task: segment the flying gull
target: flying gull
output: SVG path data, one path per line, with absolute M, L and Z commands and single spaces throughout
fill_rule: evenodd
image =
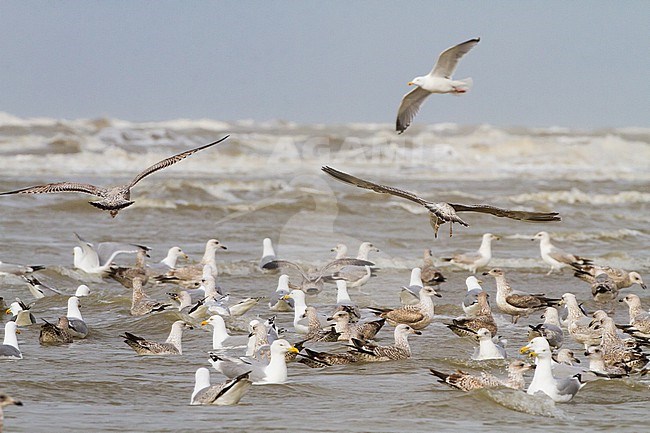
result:
M 432 70 L 427 75 L 414 78 L 408 85 L 415 85 L 415 88 L 403 97 L 398 111 L 396 123 L 396 131 L 400 134 L 406 130 L 418 112 L 425 99 L 432 93 L 451 93 L 457 95 L 466 93 L 472 85 L 472 79 L 468 78 L 461 80 L 453 80 L 451 77 L 455 70 L 460 59 L 476 45 L 477 45 L 481 38 L 474 38 L 449 48 L 444 51 L 440 54 L 436 63 Z
M 181 161 L 195 153 L 224 141 L 230 135 L 227 135 L 219 140 L 175 155 L 162 160 L 147 168 L 136 176 L 131 182 L 127 184 L 109 187 L 100 187 L 90 184 L 71 182 L 59 182 L 33 186 L 11 191 L 0 193 L 0 195 L 21 194 L 60 193 L 61 192 L 78 192 L 93 195 L 100 198 L 100 200 L 88 202 L 93 206 L 102 210 L 109 211 L 111 217 L 115 217 L 119 211 L 135 203 L 130 197 L 131 189 L 140 181 L 147 176 Z
M 323 166 L 322 171 L 343 182 L 380 193 L 385 193 L 404 198 L 424 206 L 430 213 L 430 223 L 433 228 L 436 238 L 439 227 L 446 222 L 450 222 L 450 237 L 452 234 L 452 224 L 456 222 L 466 227 L 470 226 L 458 216 L 456 212 L 472 212 L 487 213 L 499 217 L 504 217 L 517 220 L 539 222 L 560 221 L 561 219 L 556 212 L 548 213 L 513 210 L 505 209 L 483 204 L 474 204 L 470 205 L 449 203 L 445 202 L 430 202 L 423 199 L 413 193 L 389 186 L 385 186 L 361 179 L 340 171 L 328 166 Z

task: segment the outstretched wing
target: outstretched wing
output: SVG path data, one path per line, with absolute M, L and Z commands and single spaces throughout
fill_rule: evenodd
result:
M 361 188 L 372 190 L 379 193 L 384 193 L 400 197 L 414 202 L 426 207 L 429 202 L 410 192 L 389 186 L 385 186 L 361 179 L 328 166 L 323 166 L 322 171 L 343 182 L 354 185 Z
M 400 134 L 406 130 L 418 112 L 427 97 L 431 94 L 429 91 L 425 90 L 418 86 L 417 86 L 412 90 L 404 95 L 399 106 L 396 121 L 396 131 Z
M 271 263 L 276 266 L 281 268 L 286 267 L 290 267 L 296 269 L 305 280 L 309 280 L 310 278 L 309 277 L 297 263 L 287 260 L 283 260 L 277 259 L 279 260 L 274 260 L 268 263 Z
M 165 159 L 149 167 L 136 176 L 131 182 L 128 187 L 130 188 L 132 187 L 145 177 L 155 172 L 170 166 L 176 163 L 181 161 L 191 155 L 199 151 L 215 145 L 223 141 L 229 137 L 229 134 L 219 140 L 184 152 L 178 154 Z
M 455 209 L 456 212 L 474 212 L 485 213 L 500 217 L 504 217 L 517 220 L 541 222 L 556 221 L 560 221 L 561 218 L 557 212 L 543 213 L 545 212 L 534 212 L 514 210 L 505 209 L 483 204 L 469 205 L 448 203 Z
M 439 77 L 450 78 L 454 72 L 460 59 L 476 45 L 477 45 L 481 38 L 474 38 L 447 49 L 440 54 L 435 66 L 430 73 L 430 75 Z
M 0 193 L 0 195 L 23 194 L 57 193 L 62 192 L 79 192 L 99 196 L 99 190 L 96 186 L 89 184 L 70 182 L 60 182 L 58 183 L 54 183 L 32 186 L 16 190 Z

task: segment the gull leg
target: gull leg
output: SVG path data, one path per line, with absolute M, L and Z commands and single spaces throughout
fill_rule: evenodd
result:
M 453 222 L 450 221 L 449 224 L 450 229 L 449 232 L 449 237 L 452 237 L 453 226 Z

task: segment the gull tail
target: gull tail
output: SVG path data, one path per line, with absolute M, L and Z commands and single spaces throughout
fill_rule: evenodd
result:
M 454 87 L 454 91 L 452 94 L 456 95 L 460 95 L 469 91 L 473 84 L 473 79 L 469 77 L 461 80 L 455 80 L 451 83 Z

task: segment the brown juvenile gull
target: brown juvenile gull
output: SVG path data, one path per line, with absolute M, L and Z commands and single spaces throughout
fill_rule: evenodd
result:
M 64 192 L 77 192 L 98 196 L 101 200 L 88 202 L 93 206 L 102 210 L 109 211 L 111 217 L 115 217 L 119 211 L 135 203 L 130 197 L 131 189 L 140 181 L 145 177 L 179 162 L 197 152 L 217 144 L 230 137 L 227 135 L 219 140 L 175 155 L 162 160 L 147 168 L 136 176 L 131 182 L 123 185 L 108 187 L 100 187 L 90 184 L 71 182 L 59 182 L 33 186 L 11 191 L 0 193 L 0 195 L 21 194 L 57 193 Z
M 420 276 L 423 283 L 430 286 L 434 286 L 438 285 L 446 280 L 441 271 L 434 265 L 433 261 L 433 257 L 431 249 L 425 249 L 423 256 L 423 264 L 421 268 L 421 272 Z
M 394 309 L 384 309 L 372 307 L 367 308 L 386 320 L 391 325 L 396 326 L 399 324 L 407 324 L 416 329 L 423 329 L 432 322 L 434 314 L 434 305 L 431 296 L 441 297 L 431 286 L 424 286 L 420 292 L 420 300 L 417 304 L 407 305 Z
M 398 324 L 395 329 L 394 334 L 394 344 L 389 346 L 370 345 L 369 343 L 354 338 L 351 340 L 353 344 L 351 351 L 349 352 L 356 356 L 358 361 L 363 362 L 373 362 L 408 359 L 411 357 L 411 350 L 408 341 L 408 335 L 412 334 L 421 335 L 421 331 L 415 330 L 411 326 L 404 324 Z
M 507 283 L 504 272 L 500 269 L 496 268 L 482 274 L 484 275 L 491 275 L 495 277 L 497 288 L 496 304 L 502 312 L 512 316 L 512 322 L 516 323 L 520 316 L 526 316 L 535 311 L 551 306 L 555 305 L 561 300 L 544 297 L 544 294 L 532 294 L 521 291 L 515 290 Z
M 570 293 L 563 294 L 561 303 L 565 305 L 568 311 L 567 324 L 567 331 L 572 338 L 579 343 L 584 345 L 585 349 L 592 345 L 598 345 L 600 342 L 601 334 L 598 330 L 594 330 L 590 325 L 591 319 L 585 315 L 580 307 L 574 294 Z
M 0 394 L 0 432 L 2 432 L 4 422 L 4 418 L 3 409 L 5 406 L 12 405 L 22 406 L 23 404 L 21 401 L 17 400 L 6 394 Z
M 492 240 L 499 240 L 499 237 L 490 233 L 485 233 L 482 237 L 481 245 L 477 251 L 460 254 L 456 254 L 449 258 L 443 258 L 442 261 L 447 261 L 471 272 L 475 274 L 478 268 L 486 266 L 492 258 L 491 243 Z
M 73 337 L 69 328 L 69 321 L 67 317 L 63 316 L 59 318 L 58 324 L 54 324 L 43 319 L 45 323 L 41 327 L 39 338 L 40 345 L 55 345 L 73 342 Z
M 512 360 L 507 367 L 508 373 L 508 378 L 504 380 L 486 372 L 482 372 L 480 376 L 476 376 L 459 370 L 449 374 L 441 372 L 431 368 L 429 369 L 432 374 L 439 378 L 438 382 L 447 384 L 452 387 L 466 392 L 478 389 L 501 388 L 509 388 L 522 391 L 525 385 L 524 373 L 535 368 L 531 365 L 521 360 Z
M 154 277 L 157 282 L 164 283 L 176 283 L 186 288 L 195 288 L 199 286 L 204 273 L 204 268 L 206 265 L 210 267 L 211 274 L 216 278 L 218 274 L 218 269 L 216 259 L 216 252 L 220 249 L 227 250 L 227 246 L 221 243 L 216 239 L 209 239 L 206 243 L 203 257 L 199 263 L 177 268 L 171 269 L 164 274 Z
M 469 205 L 444 202 L 432 202 L 425 200 L 413 193 L 393 187 L 370 182 L 340 171 L 328 166 L 323 166 L 322 171 L 343 182 L 362 188 L 403 198 L 424 206 L 430 213 L 430 223 L 433 228 L 435 237 L 437 237 L 438 230 L 441 225 L 450 222 L 450 237 L 452 233 L 452 227 L 455 222 L 466 227 L 470 226 L 456 214 L 458 212 L 471 212 L 486 213 L 495 216 L 508 218 L 517 220 L 537 222 L 560 221 L 561 219 L 556 212 L 548 213 L 504 209 L 484 204 L 473 204 Z
M 629 325 L 616 325 L 627 333 L 634 336 L 640 336 L 646 338 L 650 338 L 650 313 L 644 310 L 641 306 L 641 302 L 639 296 L 632 294 L 628 294 L 618 302 L 624 302 L 628 305 L 629 311 Z
M 586 265 L 579 265 L 575 266 L 577 272 L 573 275 L 591 283 L 591 280 L 585 275 L 587 274 L 593 277 L 603 273 L 607 274 L 615 283 L 618 289 L 628 288 L 634 284 L 638 284 L 645 290 L 647 287 L 639 273 L 634 271 L 629 272 L 619 268 L 614 268 L 607 266 L 601 266 L 588 264 Z
M 163 343 L 149 341 L 143 338 L 127 332 L 119 336 L 126 339 L 123 341 L 130 346 L 138 355 L 182 355 L 182 350 L 181 341 L 184 328 L 193 329 L 192 326 L 183 321 L 180 320 L 173 323 L 167 340 Z
M 22 276 L 40 270 L 45 269 L 45 266 L 39 265 L 24 265 L 8 263 L 4 263 L 0 260 L 0 275 L 6 275 L 10 274 L 18 276 Z
M 478 295 L 478 300 L 479 310 L 476 315 L 468 316 L 463 316 L 453 319 L 451 324 L 446 325 L 453 332 L 461 337 L 468 336 L 474 337 L 481 327 L 487 329 L 493 336 L 497 334 L 497 325 L 493 317 L 488 301 L 489 294 L 482 290 Z
M 459 95 L 467 92 L 472 84 L 472 79 L 468 78 L 460 80 L 453 80 L 452 76 L 460 59 L 476 45 L 477 45 L 481 38 L 474 38 L 451 47 L 440 53 L 436 63 L 431 71 L 427 75 L 417 77 L 408 83 L 409 86 L 414 85 L 416 86 L 413 90 L 403 96 L 398 112 L 396 122 L 396 131 L 400 134 L 406 130 L 418 112 L 421 106 L 429 95 L 433 93 L 437 93 L 441 94 L 448 93 Z
M 134 316 L 142 316 L 154 312 L 161 311 L 172 305 L 168 304 L 163 304 L 150 298 L 143 290 L 142 283 L 142 279 L 139 277 L 135 277 L 132 281 L 132 304 L 130 310 L 130 314 Z
M 115 280 L 126 288 L 133 288 L 133 280 L 137 277 L 141 279 L 141 283 L 145 285 L 149 279 L 149 275 L 146 268 L 146 258 L 150 257 L 148 252 L 150 249 L 141 249 L 137 252 L 134 267 L 118 266 L 112 266 L 108 269 L 107 276 Z
M 606 366 L 617 366 L 622 367 L 631 371 L 640 371 L 649 361 L 648 356 L 642 352 L 632 339 L 631 345 L 617 334 L 617 328 L 613 319 L 605 314 L 602 314 L 600 318 L 596 318 L 592 323 L 593 327 L 601 332 L 601 337 L 600 348 L 602 352 L 603 359 Z
M 246 372 L 238 376 L 223 383 L 211 385 L 210 380 L 210 372 L 206 367 L 197 368 L 195 375 L 195 387 L 191 397 L 191 405 L 234 405 L 238 403 L 246 392 L 250 389 L 252 383 L 249 378 L 250 372 Z
M 333 320 L 336 322 L 335 327 L 336 332 L 340 333 L 338 340 L 341 341 L 349 341 L 352 337 L 361 340 L 372 340 L 378 332 L 383 326 L 385 322 L 384 318 L 368 322 L 350 323 L 351 315 L 348 311 L 338 311 L 327 320 Z
M 595 276 L 595 277 L 588 273 L 577 269 L 573 275 L 591 284 L 591 294 L 595 301 L 600 302 L 609 302 L 614 300 L 618 297 L 619 289 L 615 281 L 607 274 L 603 272 Z

